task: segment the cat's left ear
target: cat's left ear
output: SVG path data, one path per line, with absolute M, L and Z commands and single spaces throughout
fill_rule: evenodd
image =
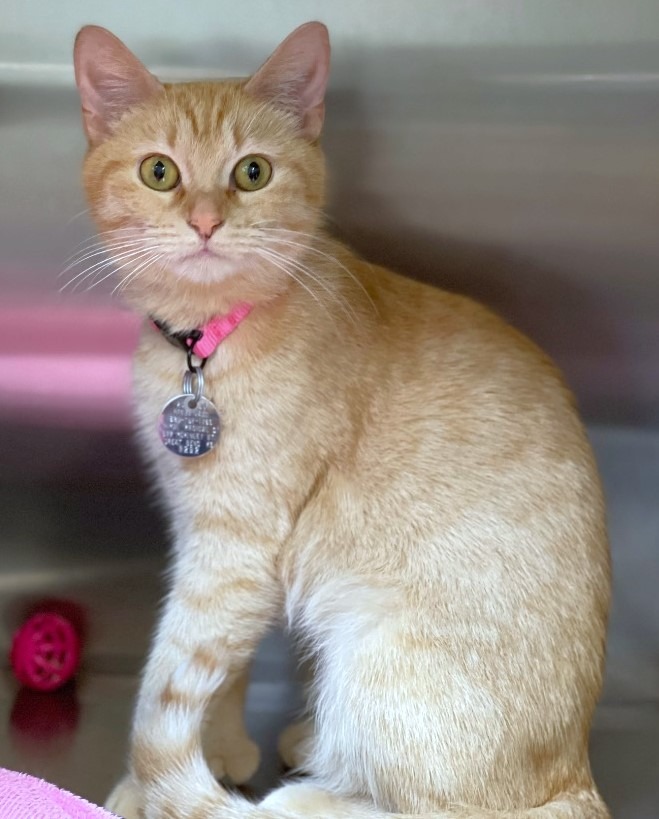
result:
M 252 95 L 263 99 L 292 114 L 297 118 L 303 135 L 313 142 L 319 137 L 324 119 L 324 97 L 329 73 L 330 47 L 327 28 L 320 22 L 310 22 L 299 27 L 286 38 L 269 58 L 248 81 L 245 88 Z
M 74 47 L 74 59 L 75 77 L 81 98 L 84 128 L 90 144 L 95 145 L 101 142 L 111 134 L 114 127 L 123 114 L 132 107 L 141 103 L 163 90 L 163 86 L 116 36 L 107 30 L 97 26 L 84 26 L 77 35 Z

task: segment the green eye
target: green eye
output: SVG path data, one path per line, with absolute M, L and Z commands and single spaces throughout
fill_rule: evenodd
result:
M 168 191 L 173 189 L 178 184 L 180 177 L 179 171 L 175 163 L 169 157 L 162 155 L 152 155 L 143 160 L 140 165 L 139 174 L 142 181 L 147 187 L 157 191 Z
M 265 187 L 271 178 L 272 172 L 272 168 L 269 162 L 265 158 L 255 155 L 249 155 L 240 160 L 234 169 L 234 177 L 237 187 L 245 191 L 255 191 Z

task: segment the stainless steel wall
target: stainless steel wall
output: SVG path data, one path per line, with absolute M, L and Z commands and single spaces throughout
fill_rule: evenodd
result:
M 263 2 L 174 4 L 89 2 L 30 5 L 4 0 L 0 36 L 0 278 L 4 300 L 27 294 L 49 304 L 56 301 L 56 274 L 70 250 L 92 230 L 84 218 L 66 223 L 83 208 L 77 175 L 83 148 L 70 63 L 71 41 L 79 25 L 90 20 L 114 29 L 152 66 L 173 77 L 247 73 L 295 24 L 317 16 L 331 26 L 335 54 L 325 140 L 333 177 L 331 211 L 341 233 L 370 255 L 409 273 L 468 292 L 496 306 L 550 350 L 566 370 L 589 418 L 619 423 L 653 425 L 659 417 L 659 349 L 656 221 L 659 216 L 657 142 L 659 127 L 659 7 L 655 1 L 564 0 L 476 2 L 400 1 L 340 2 Z

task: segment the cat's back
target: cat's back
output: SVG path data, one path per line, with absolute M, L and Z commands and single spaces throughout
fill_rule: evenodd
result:
M 489 309 L 467 297 L 403 277 L 386 269 L 370 267 L 371 288 L 378 316 L 378 343 L 372 354 L 379 372 L 388 376 L 382 382 L 384 391 L 389 392 L 388 401 L 395 395 L 411 413 L 444 411 L 444 417 L 494 424 L 514 420 L 515 429 L 537 423 L 541 416 L 550 427 L 555 421 L 564 431 L 566 422 L 576 430 L 581 428 L 573 397 L 555 363 L 529 339 Z
M 577 529 L 589 529 L 600 549 L 603 542 L 603 504 L 595 462 L 572 395 L 555 365 L 536 345 L 488 309 L 467 298 L 419 283 L 382 269 L 373 269 L 372 291 L 379 316 L 378 342 L 370 360 L 373 371 L 365 432 L 359 448 L 358 470 L 372 482 L 379 476 L 382 497 L 394 486 L 419 498 L 424 496 L 438 515 L 469 508 L 474 498 L 510 518 L 517 508 L 536 508 L 542 518 L 551 513 L 547 503 L 563 504 L 563 513 Z

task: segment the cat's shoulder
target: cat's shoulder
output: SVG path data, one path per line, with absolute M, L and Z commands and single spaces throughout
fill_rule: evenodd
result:
M 371 287 L 382 324 L 387 328 L 382 337 L 390 339 L 393 354 L 397 348 L 406 360 L 437 362 L 450 360 L 453 365 L 471 372 L 497 372 L 500 376 L 503 370 L 520 375 L 531 376 L 534 381 L 545 379 L 563 385 L 563 377 L 550 356 L 526 335 L 491 308 L 466 295 L 446 290 L 432 284 L 415 280 L 385 268 L 370 266 Z

